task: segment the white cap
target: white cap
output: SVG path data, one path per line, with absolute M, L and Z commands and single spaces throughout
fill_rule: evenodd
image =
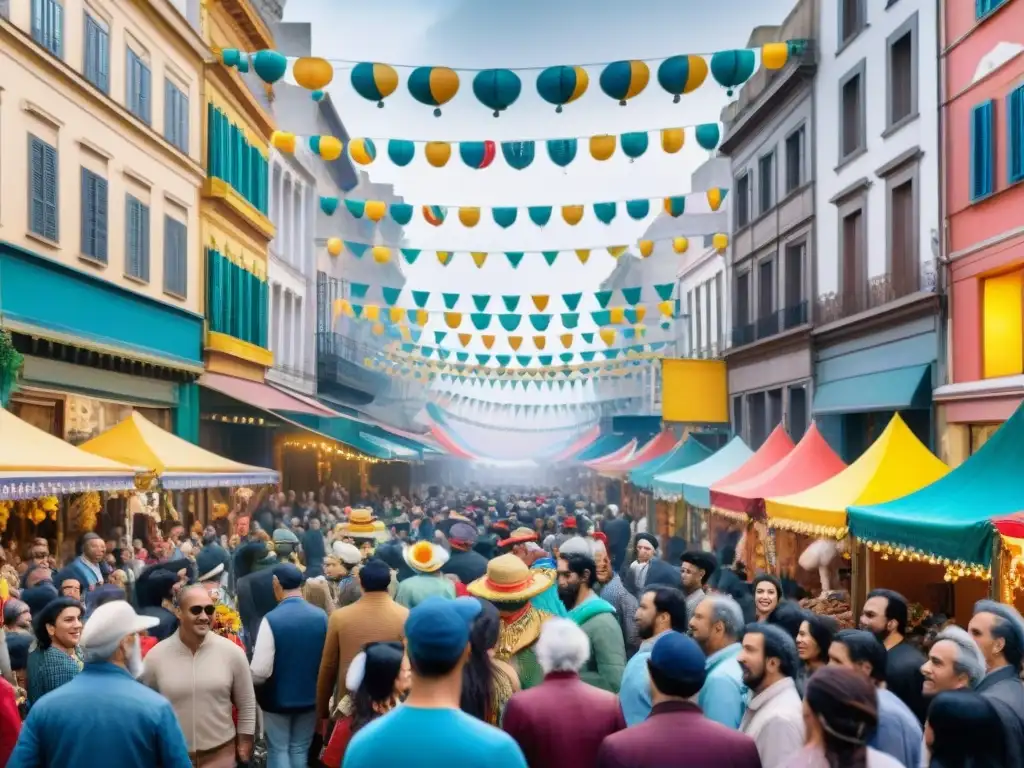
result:
M 362 560 L 362 556 L 358 548 L 348 542 L 336 541 L 332 543 L 332 554 L 340 560 L 346 565 L 358 565 Z
M 130 604 L 123 600 L 115 600 L 99 606 L 92 612 L 81 633 L 79 647 L 84 651 L 94 647 L 101 648 L 117 641 L 131 634 L 151 629 L 159 624 L 159 618 L 138 615 Z

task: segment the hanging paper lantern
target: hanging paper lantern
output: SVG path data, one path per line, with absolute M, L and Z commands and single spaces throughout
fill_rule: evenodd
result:
M 435 227 L 441 226 L 444 222 L 446 217 L 446 208 L 442 206 L 430 205 L 424 205 L 422 208 L 422 213 L 425 221 Z
M 779 70 L 787 63 L 789 56 L 789 44 L 785 42 L 776 42 L 763 45 L 761 49 L 761 62 L 763 67 L 768 70 Z
M 353 161 L 361 165 L 369 165 L 376 159 L 376 148 L 373 141 L 368 138 L 358 138 L 351 141 L 349 145 L 349 154 Z
M 531 165 L 535 156 L 535 141 L 520 141 L 516 142 L 501 142 L 501 150 L 507 164 L 514 169 L 519 170 L 523 170 Z
M 712 241 L 713 248 L 719 251 L 723 251 L 728 247 L 729 239 L 726 234 L 719 233 L 713 236 Z
M 458 92 L 460 84 L 458 74 L 449 68 L 441 67 L 419 67 L 412 72 L 408 81 L 408 88 L 411 95 L 418 101 L 423 104 L 436 107 L 433 112 L 435 117 L 439 117 L 442 113 L 440 107 L 450 101 Z
M 533 223 L 539 227 L 544 227 L 550 220 L 552 213 L 552 206 L 532 206 L 528 208 L 528 216 Z
M 582 205 L 569 205 L 561 207 L 562 216 L 564 221 L 571 226 L 574 226 L 580 222 L 583 216 L 584 208 Z
M 629 216 L 635 220 L 643 220 L 649 215 L 650 209 L 650 199 L 635 199 L 626 202 L 626 209 Z
M 684 254 L 688 249 L 689 243 L 687 237 L 677 237 L 673 238 L 672 245 L 674 251 L 678 254 Z
M 511 227 L 517 219 L 518 208 L 514 207 L 496 207 L 492 209 L 492 215 L 494 222 L 504 229 Z
M 294 154 L 296 146 L 296 137 L 294 133 L 275 130 L 271 135 L 270 144 L 279 151 L 288 154 Z
M 569 165 L 575 158 L 577 151 L 577 141 L 574 137 L 569 139 L 551 139 L 546 142 L 547 150 L 549 157 L 554 164 L 563 168 Z
M 225 48 L 221 50 L 219 57 L 223 64 L 229 67 L 237 67 L 242 59 L 242 54 L 237 48 Z
M 440 141 L 431 141 L 426 143 L 424 151 L 425 156 L 429 164 L 436 168 L 444 167 L 449 161 L 451 154 L 451 146 L 449 143 Z
M 477 99 L 483 104 L 493 110 L 494 117 L 499 117 L 501 112 L 505 110 L 515 102 L 521 94 L 522 84 L 518 75 L 513 71 L 506 69 L 489 69 L 478 72 L 473 81 L 473 92 Z
M 398 83 L 398 73 L 394 68 L 386 64 L 367 62 L 357 63 L 351 73 L 351 83 L 355 92 L 365 99 L 376 102 L 379 108 L 384 108 L 384 100 L 397 90 Z
M 756 64 L 756 58 L 754 52 L 748 49 L 738 49 L 734 50 L 720 51 L 712 56 L 710 67 L 711 72 L 716 81 L 726 89 L 727 96 L 733 96 L 734 88 L 746 82 L 753 74 Z
M 665 91 L 673 95 L 673 103 L 679 103 L 682 94 L 690 93 L 702 85 L 708 75 L 708 65 L 704 58 L 698 55 L 678 55 L 666 59 L 659 67 L 657 74 L 658 83 Z
M 459 220 L 465 227 L 470 228 L 474 227 L 479 223 L 480 217 L 480 209 L 477 207 L 460 207 L 458 210 L 458 216 Z
M 663 206 L 665 213 L 676 219 L 685 212 L 685 196 L 673 196 L 664 198 Z
M 654 248 L 654 242 L 651 240 L 644 239 L 646 240 L 640 240 L 638 244 L 639 252 L 643 258 L 647 258 L 652 255 Z
M 727 196 L 728 190 L 715 187 L 713 188 L 709 188 L 706 192 L 706 197 L 712 211 L 718 211 L 722 203 Z
M 661 130 L 661 145 L 664 152 L 670 154 L 675 154 L 682 148 L 685 142 L 685 130 L 682 128 L 669 128 Z
M 339 256 L 342 251 L 343 246 L 341 238 L 330 238 L 327 242 L 327 249 L 329 254 L 333 257 Z
M 314 102 L 321 102 L 326 96 L 326 92 L 322 90 L 315 90 L 311 92 L 311 97 Z
M 388 143 L 388 156 L 392 163 L 399 167 L 405 167 L 412 161 L 415 155 L 415 144 L 411 141 L 399 139 L 391 139 Z
M 611 98 L 618 100 L 621 106 L 625 106 L 628 100 L 638 95 L 645 89 L 649 82 L 650 72 L 648 65 L 640 60 L 625 60 L 613 62 L 606 66 L 602 72 L 599 81 L 602 91 Z
M 589 84 L 589 75 L 583 67 L 562 65 L 550 67 L 542 71 L 538 77 L 536 85 L 538 93 L 545 101 L 556 106 L 556 113 L 562 113 L 564 105 L 571 103 L 579 98 L 587 91 Z
M 460 156 L 465 164 L 471 168 L 478 169 L 486 168 L 491 165 L 496 155 L 496 147 L 495 142 L 489 140 L 486 141 L 460 142 L 459 149 Z
M 320 208 L 325 215 L 332 216 L 336 211 L 340 202 L 338 197 L 320 196 Z
M 641 156 L 647 151 L 649 143 L 649 136 L 647 132 L 632 132 L 623 134 L 620 137 L 621 146 L 624 154 L 629 157 L 631 161 Z
M 311 150 L 325 161 L 330 162 L 336 160 L 341 156 L 343 148 L 342 142 L 337 138 L 333 136 L 310 136 L 308 142 Z
M 391 250 L 384 246 L 374 246 L 371 251 L 374 261 L 379 264 L 383 264 L 389 262 L 391 258 Z
M 287 71 L 287 58 L 279 52 L 271 50 L 261 50 L 252 57 L 252 65 L 255 72 L 264 82 L 272 85 L 281 79 Z
M 389 212 L 393 221 L 402 226 L 408 225 L 412 218 L 414 209 L 412 205 L 404 203 L 392 203 L 389 207 Z
M 334 74 L 333 66 L 327 60 L 317 57 L 303 57 L 296 60 L 293 66 L 292 72 L 295 82 L 300 86 L 311 91 L 324 89 L 332 82 Z
M 367 218 L 376 223 L 382 220 L 388 212 L 388 206 L 384 201 L 369 200 L 365 202 L 364 212 Z
M 721 129 L 718 123 L 699 124 L 695 129 L 695 137 L 699 145 L 706 150 L 713 150 L 717 148 L 721 138 Z

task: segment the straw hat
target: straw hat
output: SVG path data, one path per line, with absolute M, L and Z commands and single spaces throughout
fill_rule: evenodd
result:
M 522 526 L 513 530 L 509 537 L 498 542 L 499 547 L 503 547 L 531 541 L 537 541 L 539 537 L 535 530 L 528 527 Z
M 467 588 L 472 595 L 497 603 L 506 602 L 518 602 L 528 600 L 538 595 L 550 587 L 552 583 L 551 578 L 542 572 L 530 570 L 520 558 L 512 554 L 507 554 L 489 561 L 486 575 L 472 582 Z
M 403 556 L 407 565 L 415 571 L 422 573 L 433 573 L 439 570 L 447 561 L 449 557 L 448 552 L 442 547 L 428 541 L 419 541 L 403 550 Z
M 340 524 L 340 531 L 343 536 L 355 538 L 380 540 L 388 538 L 388 534 L 384 523 L 376 518 L 371 509 L 361 508 L 350 509 L 348 522 Z

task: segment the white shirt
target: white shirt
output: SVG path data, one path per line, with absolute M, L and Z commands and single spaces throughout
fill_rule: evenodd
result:
M 265 683 L 273 674 L 275 658 L 275 645 L 273 632 L 266 617 L 264 617 L 261 622 L 253 652 L 250 668 L 254 684 L 259 685 Z

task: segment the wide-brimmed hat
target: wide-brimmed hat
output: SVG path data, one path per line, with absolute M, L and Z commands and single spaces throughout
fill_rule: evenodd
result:
M 350 511 L 348 521 L 341 524 L 341 534 L 350 538 L 384 540 L 388 539 L 388 532 L 383 521 L 378 520 L 370 509 L 356 508 Z
M 445 549 L 429 541 L 419 541 L 403 550 L 403 556 L 407 565 L 415 571 L 423 573 L 433 573 L 437 571 L 447 562 L 449 555 Z
M 499 547 L 504 547 L 530 541 L 537 541 L 539 537 L 535 530 L 528 527 L 523 526 L 515 529 L 508 538 L 503 539 L 498 542 Z
M 497 603 L 508 602 L 519 602 L 531 599 L 548 589 L 552 583 L 551 578 L 542 572 L 529 569 L 521 559 L 512 553 L 489 560 L 486 575 L 472 582 L 467 588 L 472 595 Z

